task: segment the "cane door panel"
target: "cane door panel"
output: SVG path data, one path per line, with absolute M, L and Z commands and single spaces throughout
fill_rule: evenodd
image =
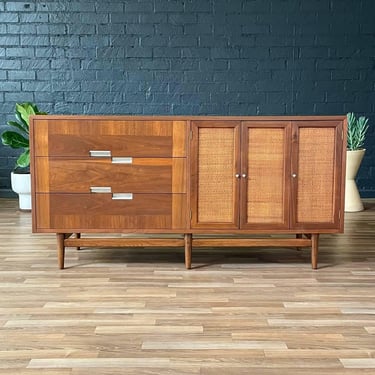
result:
M 192 123 L 192 130 L 193 134 L 192 145 L 192 156 L 193 154 L 191 183 L 192 191 L 192 228 L 238 228 L 239 220 L 239 207 L 238 203 L 239 193 L 239 180 L 238 176 L 239 170 L 239 133 L 240 123 L 233 121 L 197 121 Z
M 293 208 L 292 215 L 292 228 L 339 228 L 339 224 L 342 170 L 340 166 L 342 162 L 342 122 L 312 121 L 299 122 L 293 123 L 293 137 L 292 150 L 293 154 L 292 173 Z
M 242 145 L 241 180 L 241 228 L 253 229 L 258 228 L 289 228 L 289 162 L 290 144 L 289 140 L 290 126 L 289 122 L 243 122 Z

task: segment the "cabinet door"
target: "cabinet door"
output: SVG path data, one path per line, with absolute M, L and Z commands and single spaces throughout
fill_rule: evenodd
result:
M 342 199 L 342 185 L 343 177 L 342 172 L 343 134 L 343 123 L 339 121 L 306 121 L 293 123 L 292 146 L 292 193 L 293 197 L 292 228 L 319 229 L 340 229 L 342 222 L 340 218 L 340 207 Z
M 290 135 L 290 122 L 280 121 L 253 121 L 242 123 L 242 134 L 241 183 L 241 229 L 281 229 L 289 227 L 289 196 L 290 192 L 289 173 Z
M 235 176 L 240 172 L 239 134 L 240 122 L 234 121 L 196 121 L 192 122 L 192 150 L 191 154 L 192 164 L 191 189 L 192 193 L 191 197 L 192 217 L 191 224 L 193 228 L 208 228 L 217 229 L 232 228 L 237 229 L 239 224 L 239 178 Z

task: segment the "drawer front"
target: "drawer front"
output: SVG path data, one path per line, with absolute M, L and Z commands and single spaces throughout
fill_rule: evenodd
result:
M 154 229 L 185 229 L 187 224 L 186 215 L 186 194 L 138 194 L 118 196 L 110 194 L 36 194 L 36 230 L 52 229 L 56 231 L 68 231 L 103 230 L 112 231 Z
M 32 123 L 32 130 L 34 141 L 34 156 L 88 157 L 112 156 L 117 157 L 186 157 L 186 121 L 180 121 L 122 120 L 54 119 L 35 119 Z
M 87 160 L 88 159 L 74 160 L 58 158 L 35 157 L 35 170 L 44 172 L 37 173 L 35 178 L 36 188 L 36 192 L 50 193 L 88 193 L 103 187 L 110 188 L 110 192 L 121 192 L 125 191 L 135 193 L 186 193 L 186 158 L 151 158 L 147 159 L 137 158 L 120 163 L 107 158 Z

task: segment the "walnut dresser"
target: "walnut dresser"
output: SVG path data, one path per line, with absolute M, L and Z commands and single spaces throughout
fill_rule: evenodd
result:
M 91 116 L 40 115 L 31 117 L 30 127 L 33 233 L 57 233 L 58 262 L 60 268 L 64 268 L 65 247 L 98 247 L 177 246 L 184 247 L 186 268 L 191 268 L 192 247 L 249 247 L 253 246 L 292 247 L 311 247 L 311 261 L 313 270 L 317 268 L 319 233 L 343 233 L 346 132 L 346 116 L 279 116 L 265 117 L 173 116 Z

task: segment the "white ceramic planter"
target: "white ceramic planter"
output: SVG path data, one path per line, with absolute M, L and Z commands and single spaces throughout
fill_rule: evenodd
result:
M 355 212 L 362 211 L 364 208 L 355 180 L 360 166 L 365 153 L 365 149 L 360 149 L 362 150 L 347 151 L 346 168 L 346 175 L 345 198 L 345 212 Z
M 31 210 L 31 181 L 30 174 L 18 174 L 11 171 L 11 182 L 12 190 L 19 195 L 19 210 Z

